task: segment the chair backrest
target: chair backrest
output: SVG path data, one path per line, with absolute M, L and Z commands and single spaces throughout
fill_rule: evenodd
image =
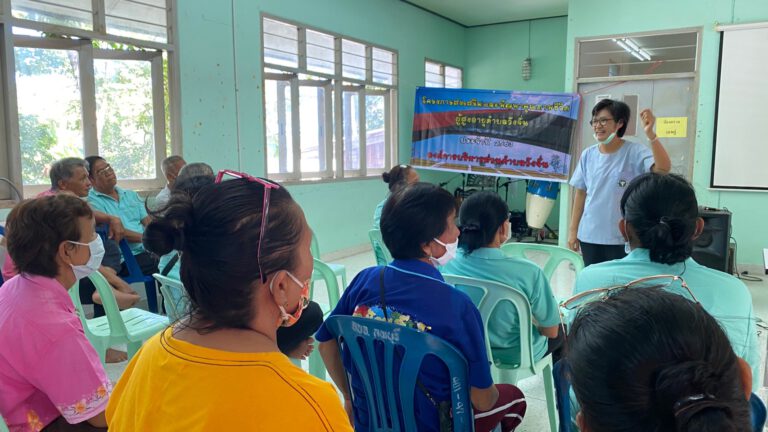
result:
M 315 257 L 314 262 L 314 268 L 313 272 L 316 272 L 323 280 L 325 284 L 327 292 L 328 304 L 330 309 L 334 309 L 340 298 L 340 291 L 338 281 L 334 272 L 328 265 Z M 317 302 L 316 290 L 314 288 L 314 282 L 310 294 L 310 300 Z
M 505 302 L 511 304 L 517 312 L 518 318 L 518 327 L 520 331 L 520 364 L 514 369 L 527 369 L 533 373 L 535 362 L 532 346 L 532 315 L 530 303 L 524 293 L 513 287 L 501 283 L 468 277 L 444 274 L 445 281 L 468 295 L 479 310 L 483 321 L 486 346 L 489 358 L 492 354 L 488 334 L 488 325 L 493 312 L 500 304 Z M 492 362 L 492 368 L 515 365 L 503 365 Z
M 753 432 L 762 432 L 764 428 L 766 421 L 767 414 L 765 405 L 758 395 L 752 393 L 749 401 L 750 403 L 750 410 L 753 429 Z
M 378 229 L 373 229 L 369 231 L 369 237 L 376 260 L 378 266 L 385 266 L 391 263 L 393 259 L 382 238 L 381 231 Z
M 320 249 L 318 240 L 314 231 L 312 231 L 312 236 L 310 248 L 311 253 L 313 257 L 314 258 L 319 259 L 320 257 Z
M 419 370 L 426 354 L 436 356 L 447 366 L 451 379 L 450 385 L 454 431 L 474 431 L 469 387 L 467 362 L 458 350 L 439 337 L 387 322 L 365 318 L 345 316 L 331 316 L 325 323 L 330 332 L 351 355 L 352 363 L 363 384 L 367 403 L 371 430 L 378 431 L 416 431 L 416 420 L 413 402 Z M 399 375 L 397 382 L 395 380 L 397 363 L 395 357 L 395 348 L 400 352 Z M 382 353 L 382 359 L 375 355 L 377 351 Z M 404 421 L 401 429 L 398 418 Z
M 189 300 L 185 289 L 182 282 L 178 280 L 164 276 L 158 273 L 152 274 L 159 284 L 159 288 L 163 296 L 163 302 L 167 316 L 172 321 L 178 320 L 186 314 L 189 308 Z
M 119 243 L 119 247 L 128 272 L 128 276 L 123 278 L 128 283 L 142 282 L 142 283 L 152 279 L 152 276 L 144 275 L 126 239 L 121 239 Z
M 9 430 L 6 423 L 1 415 L 0 416 L 0 432 L 8 432 Z
M 513 257 L 523 258 L 531 260 L 527 254 L 529 252 L 536 252 L 546 254 L 546 260 L 542 268 L 542 270 L 548 281 L 551 281 L 554 274 L 559 265 L 564 261 L 571 263 L 575 270 L 577 276 L 584 267 L 584 262 L 581 255 L 569 249 L 553 245 L 532 243 L 510 242 L 501 246 L 501 250 L 508 256 Z
M 0 225 L 0 235 L 4 236 L 5 234 L 4 226 Z
M 96 290 L 100 296 L 110 329 L 111 336 L 119 338 L 127 336 L 127 330 L 110 285 L 104 277 L 97 271 L 88 276 L 94 285 Z M 79 282 L 78 280 L 69 291 L 71 297 L 80 315 L 86 335 L 89 335 L 89 329 L 86 323 L 85 317 L 80 299 L 79 290 Z

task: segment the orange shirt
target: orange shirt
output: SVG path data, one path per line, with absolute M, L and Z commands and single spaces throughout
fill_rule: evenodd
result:
M 201 347 L 173 338 L 170 327 L 148 341 L 132 360 L 113 390 L 106 413 L 110 432 L 133 431 L 270 431 L 291 430 L 326 431 L 353 431 L 333 385 L 308 374 L 293 364 L 282 353 L 235 353 Z

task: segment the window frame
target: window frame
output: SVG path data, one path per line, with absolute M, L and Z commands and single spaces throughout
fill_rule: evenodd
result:
M 443 84 L 438 88 L 464 88 L 464 69 L 458 66 L 429 58 L 425 58 L 424 65 L 424 82 L 427 87 L 427 64 L 430 63 L 439 66 L 440 70 L 439 75 Z M 446 87 L 446 67 L 448 67 L 459 70 L 461 74 L 460 83 L 460 87 Z
M 166 131 L 170 128 L 171 144 L 171 154 L 182 154 L 180 114 L 180 78 L 178 53 L 175 42 L 175 30 L 177 26 L 176 5 L 178 0 L 166 0 L 166 17 L 167 39 L 166 43 L 115 35 L 107 32 L 104 10 L 104 0 L 93 0 L 93 31 L 13 17 L 11 0 L 0 0 L 0 154 L 7 155 L 7 163 L 0 163 L 0 177 L 7 177 L 27 198 L 48 189 L 51 185 L 24 185 L 22 177 L 22 160 L 19 131 L 19 116 L 15 72 L 15 47 L 78 50 L 83 144 L 84 155 L 98 154 L 98 137 L 94 61 L 100 59 L 148 61 L 151 66 L 153 127 L 155 154 L 155 177 L 151 179 L 129 180 L 118 180 L 121 187 L 143 190 L 160 188 L 166 183 L 161 168 L 161 162 L 167 155 Z M 95 40 L 132 45 L 140 49 L 135 51 L 98 49 L 91 44 Z M 65 38 L 53 38 L 13 34 L 13 27 L 66 36 Z M 165 78 L 163 72 L 163 55 L 167 55 L 168 79 L 168 114 L 165 109 Z M 17 198 L 10 188 L 0 182 L 0 201 Z M 166 113 L 171 123 L 166 123 Z
M 262 12 L 260 19 L 261 29 L 260 59 L 262 74 L 262 98 L 264 137 L 264 160 L 265 172 L 270 178 L 288 183 L 326 182 L 344 180 L 370 179 L 379 176 L 395 164 L 397 156 L 397 112 L 399 67 L 397 50 Z M 292 84 L 291 99 L 291 118 L 292 172 L 274 173 L 269 171 L 269 153 L 267 149 L 267 121 L 266 90 L 268 81 L 288 81 L 295 80 L 296 84 Z M 325 170 L 310 172 L 301 170 L 300 103 L 300 89 L 306 86 L 325 87 L 325 123 L 324 150 L 318 149 L 319 157 L 325 159 Z M 298 31 L 298 67 L 286 66 L 267 62 L 265 56 L 266 50 L 264 24 L 265 18 L 296 27 Z M 384 168 L 369 168 L 366 151 L 365 110 L 366 97 L 372 95 L 383 96 L 385 107 Z M 344 116 L 342 98 L 350 92 L 358 93 L 358 105 L 360 161 L 358 169 L 350 170 L 344 168 L 345 141 L 343 120 Z M 317 32 L 334 38 L 334 74 L 312 70 L 307 67 L 307 31 Z M 342 39 L 365 45 L 366 67 L 364 80 L 343 76 Z M 373 81 L 373 48 L 392 53 L 392 85 Z M 317 80 L 302 80 L 300 74 L 321 78 Z

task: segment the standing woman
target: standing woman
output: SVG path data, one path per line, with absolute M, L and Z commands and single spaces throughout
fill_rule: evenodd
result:
M 387 172 L 382 173 L 382 178 L 384 182 L 388 184 L 389 192 L 386 198 L 379 203 L 375 209 L 373 219 L 374 219 L 373 228 L 375 229 L 379 229 L 381 216 L 384 205 L 391 194 L 401 188 L 407 185 L 417 183 L 420 179 L 419 175 L 413 167 L 409 165 L 397 165 Z
M 625 241 L 616 224 L 621 219 L 619 201 L 627 185 L 636 177 L 646 172 L 667 173 L 671 170 L 671 162 L 667 152 L 654 131 L 655 118 L 650 109 L 642 110 L 640 116 L 650 147 L 623 139 L 631 114 L 629 107 L 624 102 L 603 98 L 592 110 L 590 124 L 593 128 L 596 144 L 584 150 L 569 184 L 575 188 L 574 200 L 568 237 L 568 247 L 575 251 L 581 250 L 586 265 L 622 258 L 626 255 Z

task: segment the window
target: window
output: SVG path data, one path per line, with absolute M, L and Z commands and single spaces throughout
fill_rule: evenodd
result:
M 282 180 L 315 180 L 378 175 L 390 167 L 395 159 L 395 118 L 397 75 L 397 52 L 349 38 L 264 16 L 262 23 L 263 49 L 266 161 L 268 176 Z
M 13 76 L 2 76 L 2 92 L 15 95 L 15 100 L 5 106 L 6 116 L 0 123 L 0 130 L 18 130 L 17 142 L 12 133 L 0 135 L 0 151 L 12 156 L 0 164 L 0 177 L 8 177 L 24 187 L 25 196 L 31 196 L 49 187 L 48 171 L 52 162 L 65 157 L 98 154 L 106 158 L 117 172 L 121 185 L 131 188 L 151 188 L 163 185 L 159 163 L 171 150 L 180 151 L 178 141 L 171 147 L 171 102 L 169 94 L 174 73 L 174 52 L 167 26 L 170 0 L 11 0 L 12 15 L 0 19 L 1 24 L 12 28 L 12 52 L 3 52 L 3 61 L 13 65 Z M 10 195 L 0 187 L 0 200 Z
M 462 76 L 463 72 L 462 69 L 455 67 L 432 61 L 426 59 L 425 64 L 425 87 L 463 88 Z

